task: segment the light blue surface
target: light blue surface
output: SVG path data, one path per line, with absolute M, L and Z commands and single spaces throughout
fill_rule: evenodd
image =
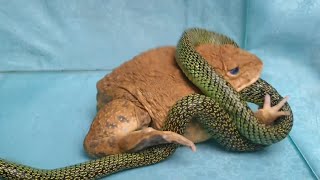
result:
M 27 2 L 2 0 L 0 6 L 0 157 L 39 168 L 56 168 L 88 160 L 82 146 L 83 139 L 95 114 L 95 83 L 113 68 L 143 51 L 163 45 L 175 45 L 184 29 L 193 26 L 202 27 L 223 33 L 235 39 L 242 47 L 259 56 L 264 62 L 263 78 L 276 87 L 281 94 L 291 96 L 290 103 L 294 113 L 295 123 L 289 138 L 258 153 L 232 153 L 223 151 L 210 142 L 198 145 L 198 153 L 192 153 L 188 148 L 181 148 L 168 160 L 152 166 L 129 170 L 113 175 L 108 179 L 275 179 L 314 179 L 320 175 L 320 105 L 319 101 L 320 89 L 320 2 L 315 0 L 269 1 L 232 0 L 224 1 L 169 0 L 161 1 L 151 0 L 67 1 L 41 1 L 31 0 Z

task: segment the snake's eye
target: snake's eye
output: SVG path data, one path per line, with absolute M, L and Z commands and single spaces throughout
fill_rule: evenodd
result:
M 230 74 L 235 75 L 237 75 L 239 72 L 239 67 L 236 67 L 236 68 L 229 70 Z

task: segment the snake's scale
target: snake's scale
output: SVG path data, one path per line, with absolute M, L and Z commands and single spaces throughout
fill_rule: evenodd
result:
M 170 111 L 164 126 L 162 130 L 172 131 L 181 134 L 183 134 L 187 124 L 194 118 L 197 118 L 199 122 L 208 129 L 208 131 L 216 141 L 228 150 L 239 151 L 254 151 L 281 140 L 287 136 L 291 129 L 293 124 L 293 115 L 280 117 L 273 125 L 259 124 L 252 112 L 247 105 L 246 101 L 252 102 L 261 106 L 265 95 L 270 94 L 273 105 L 277 104 L 282 98 L 276 90 L 264 80 L 260 79 L 249 87 L 238 93 L 220 76 L 214 71 L 195 49 L 195 46 L 203 43 L 226 44 L 231 44 L 238 47 L 236 43 L 228 37 L 202 29 L 193 28 L 184 32 L 177 46 L 176 59 L 180 67 L 186 75 L 194 84 L 200 88 L 204 95 L 195 94 L 185 97 L 177 102 Z M 174 144 L 163 144 L 149 148 L 136 153 L 127 153 L 107 156 L 103 158 L 63 168 L 50 170 L 43 170 L 17 164 L 0 159 L 0 177 L 6 179 L 28 179 L 32 180 L 41 179 L 96 179 L 127 169 L 139 167 L 154 164 L 165 159 L 169 156 L 174 153 L 178 145 Z M 292 112 L 287 102 L 281 110 Z

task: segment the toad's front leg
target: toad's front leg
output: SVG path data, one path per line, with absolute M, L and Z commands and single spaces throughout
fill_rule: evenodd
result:
M 255 117 L 260 121 L 258 122 L 265 124 L 270 125 L 281 116 L 286 116 L 290 115 L 290 112 L 288 111 L 282 111 L 280 110 L 288 100 L 289 98 L 289 96 L 287 96 L 283 99 L 276 105 L 272 107 L 271 104 L 271 99 L 270 95 L 267 94 L 264 101 L 263 108 L 259 109 L 258 111 L 254 113 Z

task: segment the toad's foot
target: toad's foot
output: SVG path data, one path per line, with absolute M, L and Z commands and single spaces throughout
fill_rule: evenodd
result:
M 272 107 L 271 106 L 271 100 L 270 95 L 267 94 L 265 97 L 263 108 L 258 110 L 259 111 L 255 112 L 255 117 L 257 117 L 260 122 L 268 125 L 272 124 L 275 120 L 281 116 L 290 115 L 290 112 L 288 111 L 279 111 L 288 100 L 290 98 L 287 96 L 283 99 L 276 105 Z
M 170 131 L 164 131 L 156 130 L 150 127 L 146 127 L 148 128 L 144 128 L 141 130 L 135 131 L 122 138 L 119 143 L 119 147 L 125 152 L 136 152 L 144 149 L 151 146 L 162 144 L 173 143 L 183 145 L 189 147 L 192 151 L 196 151 L 196 147 L 194 143 L 188 139 L 181 135 Z

